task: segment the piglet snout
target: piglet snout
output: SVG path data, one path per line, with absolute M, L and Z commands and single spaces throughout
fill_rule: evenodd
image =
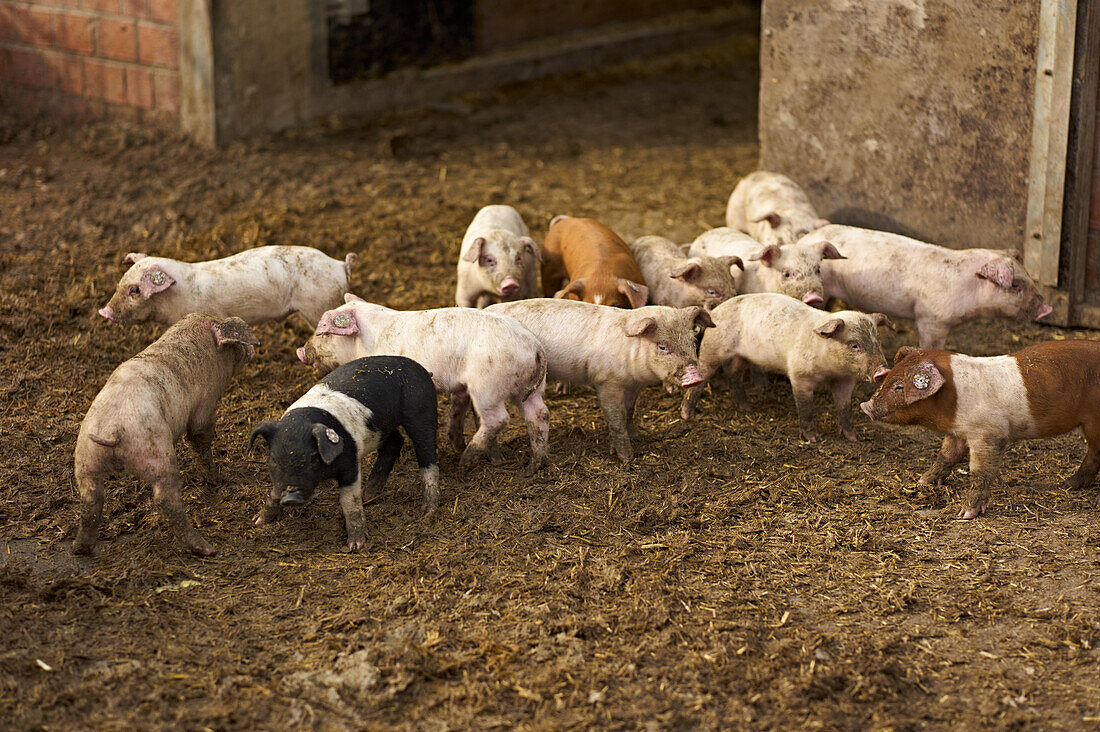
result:
M 299 347 L 296 351 L 297 356 L 302 363 L 309 365 L 310 361 L 306 353 L 305 346 Z
M 98 311 L 98 314 L 106 319 L 112 323 L 117 323 L 115 316 L 110 306 L 105 306 Z
M 885 376 L 889 374 L 890 371 L 891 370 L 884 366 L 880 366 L 874 373 L 872 377 L 873 381 L 877 382 L 885 378 Z
M 871 420 L 875 420 L 870 401 L 867 401 L 860 404 L 860 408 Z
M 824 299 L 821 294 L 814 291 L 809 291 L 801 298 L 804 303 L 813 307 L 820 307 L 824 305 Z
M 1039 320 L 1049 315 L 1053 312 L 1053 308 L 1049 304 L 1043 303 L 1040 307 L 1038 312 L 1035 317 L 1035 320 Z
M 306 503 L 306 498 L 301 491 L 294 489 L 288 489 L 282 496 L 280 499 L 280 505 L 301 505 Z
M 705 381 L 695 365 L 688 365 L 685 369 L 684 373 L 681 379 L 681 386 L 686 388 L 697 385 Z
M 520 283 L 513 277 L 507 277 L 501 282 L 500 289 L 501 294 L 506 296 L 517 293 L 520 289 Z

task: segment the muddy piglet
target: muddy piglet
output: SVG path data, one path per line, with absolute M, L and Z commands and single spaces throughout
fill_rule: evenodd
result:
M 73 554 L 90 554 L 94 549 L 101 521 L 106 477 L 124 471 L 152 485 L 154 502 L 184 547 L 196 555 L 214 555 L 215 549 L 195 531 L 181 502 L 181 480 L 174 444 L 184 433 L 196 454 L 206 478 L 213 483 L 217 478 L 211 452 L 217 404 L 236 371 L 253 357 L 257 341 L 244 321 L 236 317 L 225 319 L 192 313 L 167 330 L 161 337 L 136 356 L 117 367 L 95 399 L 81 424 L 75 451 L 75 477 L 82 504 L 80 526 L 72 548 Z
M 744 234 L 727 227 L 720 227 L 703 233 L 690 245 L 689 256 L 739 256 L 744 260 L 743 273 L 739 278 L 738 289 L 742 294 L 770 292 L 787 295 L 815 307 L 823 307 L 825 286 L 822 277 L 822 260 L 844 258 L 834 246 L 825 240 L 810 244 L 764 245 Z
M 412 441 L 424 486 L 423 510 L 427 516 L 437 510 L 440 494 L 436 439 L 437 397 L 430 373 L 413 360 L 398 356 L 377 356 L 355 359 L 332 371 L 288 408 L 278 422 L 264 421 L 251 432 L 249 450 L 259 435 L 268 443 L 268 468 L 273 487 L 265 506 L 254 522 L 259 526 L 278 520 L 283 505 L 296 505 L 306 503 L 319 483 L 327 479 L 336 479 L 348 537 L 347 551 L 361 549 L 365 544 L 365 522 L 360 461 L 363 456 L 377 450 L 378 455 L 366 484 L 366 498 L 371 498 L 383 489 L 402 448 L 403 439 L 397 428 L 401 426 Z
M 650 295 L 642 274 L 629 246 L 613 231 L 593 219 L 572 217 L 561 215 L 552 220 L 544 245 L 542 275 L 544 296 L 623 308 L 637 308 L 645 305 Z
M 876 313 L 870 315 L 853 311 L 823 312 L 785 296 L 772 293 L 739 295 L 711 311 L 716 327 L 704 333 L 699 356 L 702 380 L 708 380 L 720 369 L 725 369 L 735 401 L 740 408 L 749 409 L 740 372 L 749 364 L 790 377 L 802 438 L 810 442 L 818 441 L 813 412 L 813 394 L 818 385 L 828 384 L 832 391 L 841 434 L 849 440 L 858 440 L 851 421 L 851 395 L 858 380 L 874 381 L 883 377 L 887 372 L 877 328 L 891 325 L 886 316 Z M 702 383 L 685 394 L 680 414 L 685 420 L 692 418 L 703 387 Z
M 1036 344 L 1005 356 L 973 357 L 942 350 L 902 347 L 895 357 L 895 365 L 874 395 L 860 407 L 872 420 L 894 424 L 918 425 L 946 435 L 940 453 L 919 482 L 926 485 L 940 485 L 969 451 L 971 489 L 957 517 L 970 520 L 986 511 L 1006 446 L 1015 441 L 1057 436 L 1081 427 L 1088 447 L 1083 464 L 1065 484 L 1076 490 L 1093 484 L 1100 466 L 1100 341 L 1059 341 Z
M 867 311 L 880 311 L 892 316 L 915 319 L 920 347 L 943 348 L 950 330 L 958 324 L 980 317 L 997 317 L 1039 320 L 1052 312 L 1052 308 L 1044 303 L 1035 283 L 1023 266 L 1018 252 L 1013 250 L 973 249 L 954 250 L 891 233 L 838 225 L 830 225 L 804 237 L 799 246 L 819 246 L 826 242 L 837 248 L 844 258 L 823 263 L 822 273 L 828 298 L 841 298 L 848 306 Z
M 828 221 L 818 216 L 805 193 L 793 180 L 782 174 L 769 171 L 756 171 L 739 181 L 729 198 L 726 215 L 727 226 L 747 233 L 764 245 L 793 245 L 803 236 L 828 224 Z
M 512 207 L 505 205 L 488 205 L 479 210 L 465 233 L 458 262 L 456 297 L 456 306 L 482 308 L 496 302 L 539 297 L 538 284 L 538 267 L 541 257 L 539 250 L 520 214 Z
M 632 438 L 635 434 L 633 419 L 635 405 L 642 387 L 663 383 L 670 391 L 700 382 L 696 352 L 699 330 L 714 326 L 711 318 L 703 307 L 674 308 L 662 306 L 649 306 L 628 310 L 566 300 L 533 299 L 491 306 L 487 311 L 513 317 L 535 334 L 545 349 L 548 361 L 547 378 L 573 384 L 589 384 L 595 388 L 610 431 L 612 449 L 624 463 L 633 457 Z
M 349 287 L 350 270 L 358 255 L 348 254 L 344 261 L 334 260 L 315 248 L 300 246 L 261 246 L 221 259 L 195 263 L 137 253 L 128 253 L 123 262 L 133 265 L 122 276 L 110 301 L 98 314 L 113 323 L 126 324 L 151 320 L 169 326 L 190 313 L 201 312 L 220 317 L 236 316 L 251 324 L 272 320 L 282 320 L 299 311 L 313 326 L 327 309 L 338 306 Z
M 681 248 L 668 239 L 657 236 L 643 236 L 631 243 L 630 247 L 645 280 L 649 286 L 649 298 L 653 304 L 677 307 L 701 306 L 710 308 L 737 294 L 737 285 L 731 270 L 745 268 L 739 256 L 685 256 Z

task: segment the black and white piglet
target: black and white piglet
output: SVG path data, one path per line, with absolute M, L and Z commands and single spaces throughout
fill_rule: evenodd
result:
M 268 444 L 268 470 L 274 486 L 264 508 L 254 521 L 258 527 L 278 519 L 282 505 L 304 504 L 321 481 L 332 478 L 338 481 L 341 507 L 346 521 L 349 551 L 365 546 L 365 522 L 360 462 L 362 455 L 377 450 L 378 456 L 365 486 L 368 499 L 383 489 L 404 442 L 396 427 L 402 426 L 413 443 L 424 484 L 424 509 L 427 516 L 435 511 L 440 499 L 437 441 L 437 395 L 430 373 L 414 360 L 398 356 L 375 356 L 356 359 L 336 368 L 289 407 L 278 422 L 264 421 L 251 432 L 248 449 L 261 434 Z

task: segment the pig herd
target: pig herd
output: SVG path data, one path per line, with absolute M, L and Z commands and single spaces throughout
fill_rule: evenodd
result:
M 479 459 L 502 462 L 498 439 L 513 406 L 525 422 L 530 444 L 529 475 L 549 464 L 549 414 L 544 397 L 547 381 L 593 386 L 609 430 L 611 450 L 624 462 L 633 458 L 634 410 L 644 386 L 683 390 L 681 417 L 691 420 L 707 382 L 724 372 L 738 408 L 749 408 L 742 379 L 748 368 L 784 374 L 791 382 L 802 439 L 817 442 L 812 395 L 823 384 L 832 392 L 840 435 L 856 441 L 850 401 L 858 381 L 883 381 L 862 410 L 871 420 L 924 426 L 945 435 L 942 451 L 920 483 L 937 484 L 969 453 L 972 487 L 958 516 L 967 520 L 985 512 L 1000 458 L 1008 442 L 1082 430 L 1089 445 L 1084 463 L 1068 484 L 1088 487 L 1100 468 L 1100 342 L 1046 342 L 1007 356 L 975 358 L 942 350 L 951 327 L 978 317 L 1041 318 L 1051 312 L 1015 252 L 990 249 L 951 250 L 894 234 L 831 224 L 817 214 L 799 186 L 783 175 L 759 170 L 741 180 L 728 199 L 727 226 L 708 231 L 682 247 L 660 236 L 644 236 L 629 244 L 596 220 L 558 215 L 540 248 L 515 208 L 495 204 L 479 210 L 461 242 L 454 307 L 403 312 L 365 301 L 348 291 L 354 253 L 339 262 L 310 247 L 266 245 L 217 261 L 191 263 L 131 252 L 124 261 L 131 265 L 100 315 L 115 324 L 152 320 L 170 326 L 158 340 L 116 369 L 87 412 L 75 448 L 75 474 L 82 505 L 74 553 L 92 552 L 101 520 L 105 478 L 126 471 L 152 485 L 154 501 L 186 549 L 203 556 L 215 549 L 196 532 L 184 510 L 174 444 L 185 435 L 206 478 L 217 479 L 211 452 L 217 403 L 237 370 L 253 358 L 257 342 L 248 325 L 301 313 L 316 329 L 297 357 L 328 374 L 273 420 L 255 426 L 248 447 L 263 438 L 272 488 L 255 524 L 276 521 L 283 506 L 305 503 L 323 480 L 337 481 L 350 551 L 365 545 L 364 499 L 381 491 L 404 443 L 399 427 L 412 442 L 424 487 L 424 512 L 433 513 L 441 500 L 437 444 L 437 391 L 449 394 L 446 437 L 463 467 Z M 877 329 L 892 326 L 890 317 L 914 319 L 920 347 L 902 347 L 889 369 Z M 371 451 L 378 454 L 364 487 L 360 462 Z M 476 429 L 467 443 L 465 425 L 472 406 Z M 853 309 L 826 310 L 836 300 Z

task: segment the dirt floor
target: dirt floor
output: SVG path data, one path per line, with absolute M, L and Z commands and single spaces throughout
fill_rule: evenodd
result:
M 261 454 L 244 453 L 250 426 L 280 414 L 315 378 L 293 355 L 310 331 L 302 321 L 259 326 L 260 353 L 222 400 L 215 451 L 225 482 L 204 487 L 189 449 L 179 448 L 190 515 L 220 554 L 205 561 L 181 553 L 139 482 L 119 479 L 108 490 L 107 516 L 94 559 L 68 555 L 78 516 L 71 457 L 80 420 L 112 369 L 160 334 L 157 325 L 114 327 L 95 314 L 112 292 L 129 250 L 204 260 L 269 242 L 314 245 L 335 256 L 360 251 L 355 290 L 368 299 L 405 309 L 452 305 L 456 254 L 464 228 L 480 206 L 499 201 L 517 206 L 540 241 L 555 214 L 592 215 L 627 237 L 659 232 L 681 242 L 722 223 L 726 198 L 736 179 L 756 166 L 756 51 L 752 23 L 726 45 L 464 98 L 459 104 L 366 126 L 341 123 L 210 152 L 178 140 L 113 124 L 75 130 L 0 125 L 0 393 L 0 636 L 0 719 L 4 728 L 316 728 L 849 728 L 992 727 L 1096 728 L 1100 722 L 1100 519 L 1092 504 L 1099 490 L 1068 491 L 1058 486 L 1085 454 L 1078 434 L 1013 447 L 988 515 L 971 523 L 954 520 L 966 470 L 940 495 L 915 483 L 938 449 L 937 436 L 914 429 L 878 429 L 859 415 L 860 443 L 842 441 L 825 395 L 819 400 L 820 445 L 800 443 L 789 385 L 778 377 L 751 393 L 758 409 L 738 414 L 724 388 L 704 398 L 699 422 L 682 423 L 676 398 L 653 388 L 642 395 L 637 459 L 625 466 L 612 457 L 593 393 L 550 394 L 552 466 L 530 480 L 521 474 L 528 447 L 521 421 L 513 417 L 504 445 L 506 464 L 460 470 L 453 452 L 442 453 L 443 506 L 435 519 L 419 519 L 419 476 L 406 450 L 386 492 L 368 506 L 367 550 L 347 555 L 335 489 L 262 531 L 251 524 L 270 486 Z M 954 332 L 951 347 L 991 355 L 1050 338 L 1098 337 L 1039 325 L 981 322 Z M 904 324 L 885 349 L 915 341 L 912 324 Z

